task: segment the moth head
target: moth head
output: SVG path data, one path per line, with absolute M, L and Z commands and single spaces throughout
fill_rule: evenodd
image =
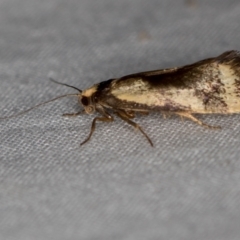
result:
M 97 90 L 97 86 L 94 85 L 94 86 L 83 91 L 81 95 L 79 97 L 79 102 L 84 108 L 86 113 L 90 114 L 94 112 L 95 112 L 95 108 L 96 102 L 95 94 Z
M 79 103 L 83 106 L 86 113 L 90 114 L 94 112 L 95 110 L 95 105 L 92 99 L 92 97 L 89 97 L 82 95 L 79 98 Z

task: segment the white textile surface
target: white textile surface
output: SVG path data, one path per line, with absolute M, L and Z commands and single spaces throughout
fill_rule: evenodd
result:
M 75 112 L 81 109 L 74 97 L 60 100 L 16 118 L 0 121 L 0 239 L 9 240 L 114 240 L 157 240 L 161 239 L 200 240 L 240 240 L 240 115 L 223 116 L 219 115 L 197 116 L 202 120 L 213 125 L 221 125 L 222 129 L 217 131 L 205 129 L 188 120 L 181 121 L 179 117 L 163 118 L 162 114 L 151 114 L 147 116 L 140 116 L 135 119 L 151 138 L 154 144 L 153 149 L 143 136 L 116 116 L 114 123 L 97 123 L 97 127 L 90 142 L 80 147 L 79 145 L 87 136 L 90 130 L 91 122 L 95 115 L 81 115 L 75 118 L 62 118 L 62 113 Z M 217 0 L 155 0 L 151 1 L 141 0 L 123 1 L 103 0 L 0 0 L 0 117 L 16 113 L 36 104 L 62 94 L 77 92 L 48 81 L 49 77 L 84 89 L 98 82 L 136 72 L 186 65 L 208 57 L 216 56 L 227 50 L 240 50 L 240 2 L 236 0 L 221 1 Z

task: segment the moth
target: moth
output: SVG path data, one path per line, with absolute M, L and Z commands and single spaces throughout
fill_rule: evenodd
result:
M 75 94 L 66 94 L 37 105 L 18 114 L 7 117 L 0 118 L 4 119 L 18 116 L 42 105 L 67 96 L 76 96 L 83 109 L 80 112 L 63 114 L 65 116 L 76 116 L 84 113 L 91 114 L 95 112 L 100 114 L 93 119 L 90 132 L 88 136 L 81 144 L 82 145 L 89 141 L 96 127 L 96 122 L 110 122 L 114 121 L 114 114 L 141 132 L 153 147 L 153 144 L 151 140 L 141 127 L 133 120 L 137 114 L 147 114 L 151 112 L 160 112 L 164 114 L 175 114 L 193 121 L 204 127 L 215 129 L 220 128 L 217 126 L 212 126 L 205 123 L 196 118 L 193 114 L 228 114 L 240 112 L 240 52 L 232 50 L 225 52 L 219 56 L 213 58 L 209 58 L 186 66 L 173 68 L 142 72 L 108 80 L 96 84 L 87 89 L 82 90 L 67 84 L 58 82 L 52 79 L 53 82 L 72 88 L 79 92 Z

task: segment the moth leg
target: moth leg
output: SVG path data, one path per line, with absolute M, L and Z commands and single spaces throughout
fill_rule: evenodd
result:
M 143 111 L 139 111 L 138 113 L 142 115 L 149 115 L 149 112 L 145 111 L 147 112 Z
M 153 147 L 153 144 L 151 140 L 148 136 L 142 129 L 138 124 L 129 119 L 129 118 L 126 113 L 122 111 L 118 111 L 116 112 L 115 112 L 117 116 L 119 116 L 122 120 L 126 121 L 126 122 L 134 127 L 142 133 L 146 138 L 152 147 Z
M 81 111 L 74 113 L 66 113 L 61 116 L 65 117 L 74 117 L 79 115 L 85 112 L 85 110 L 81 110 Z
M 125 111 L 124 112 L 127 116 L 129 118 L 135 118 L 135 114 L 136 112 L 132 111 L 121 110 L 121 111 Z M 137 113 L 138 113 L 142 115 L 147 115 L 150 113 L 146 111 L 140 111 L 138 112 Z
M 114 119 L 111 115 L 104 111 L 104 109 L 101 110 L 104 112 L 100 112 L 104 114 L 104 116 L 102 117 L 95 117 L 92 122 L 91 129 L 91 130 L 87 138 L 80 144 L 81 146 L 90 140 L 90 139 L 92 135 L 95 130 L 96 126 L 96 121 L 109 122 L 115 121 L 114 120 Z
M 209 125 L 201 121 L 195 117 L 190 113 L 186 112 L 177 112 L 176 114 L 180 116 L 181 118 L 184 117 L 189 119 L 204 127 L 211 129 L 219 129 L 222 127 L 218 126 L 215 126 Z
M 124 110 L 124 112 L 127 116 L 129 118 L 135 118 L 135 112 L 133 111 L 128 111 Z

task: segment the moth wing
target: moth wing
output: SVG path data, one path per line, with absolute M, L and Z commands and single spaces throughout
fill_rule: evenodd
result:
M 229 97 L 234 91 L 234 81 L 240 77 L 240 52 L 236 51 L 228 51 L 215 58 L 211 58 L 200 61 L 193 64 L 177 68 L 164 69 L 144 72 L 128 75 L 112 81 L 111 86 L 107 92 L 105 101 L 111 107 L 131 110 L 147 110 L 178 111 L 186 111 L 194 113 L 225 113 L 229 111 L 234 111 L 240 107 L 238 103 Z

